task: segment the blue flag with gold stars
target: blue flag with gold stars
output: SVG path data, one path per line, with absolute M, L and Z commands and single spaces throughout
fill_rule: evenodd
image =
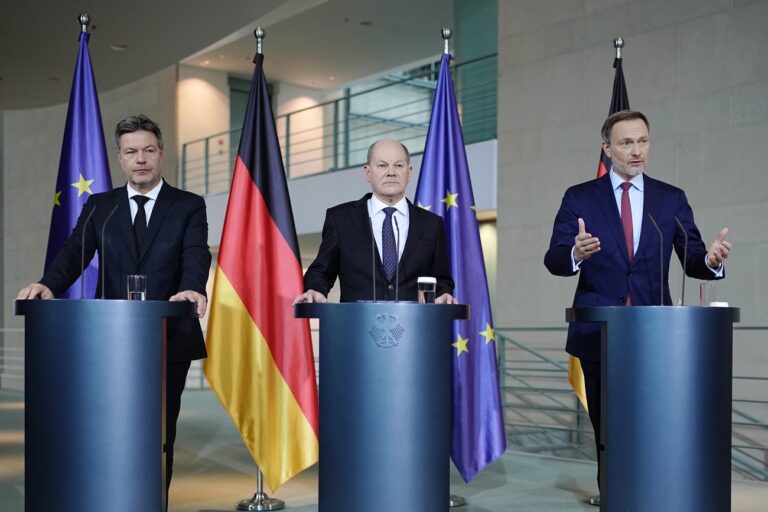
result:
M 45 265 L 46 270 L 71 234 L 83 206 L 91 194 L 111 190 L 112 186 L 99 105 L 88 47 L 90 33 L 80 32 L 79 49 L 73 80 L 63 140 L 56 187 L 53 198 L 53 205 Z M 60 298 L 81 298 L 81 279 L 85 279 L 85 298 L 94 298 L 98 275 L 98 258 L 96 254 L 84 273 Z
M 415 197 L 418 205 L 443 217 L 452 275 L 455 282 L 455 296 L 461 304 L 470 304 L 471 320 L 454 321 L 453 335 L 452 426 L 452 460 L 466 482 L 470 481 L 488 464 L 505 452 L 506 444 L 498 376 L 495 337 L 486 274 L 472 189 L 461 127 L 449 67 L 451 54 L 444 54 L 438 79 L 428 134 Z

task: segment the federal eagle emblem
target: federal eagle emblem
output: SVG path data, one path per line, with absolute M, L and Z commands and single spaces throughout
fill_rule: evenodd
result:
M 392 348 L 398 345 L 406 332 L 399 322 L 396 315 L 386 313 L 377 315 L 374 322 L 369 330 L 369 334 L 374 343 L 381 348 Z

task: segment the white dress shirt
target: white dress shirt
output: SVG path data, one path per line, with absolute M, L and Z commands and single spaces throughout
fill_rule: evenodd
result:
M 398 248 L 398 261 L 402 255 L 408 235 L 409 227 L 409 209 L 407 201 L 404 196 L 402 199 L 392 206 L 397 209 L 392 218 L 393 230 Z M 384 203 L 373 194 L 368 201 L 368 211 L 372 224 L 372 229 L 378 250 L 380 258 L 383 258 L 382 251 L 382 229 L 386 214 L 383 210 L 390 206 Z
M 148 226 L 154 205 L 156 202 L 159 192 L 163 185 L 164 181 L 161 179 L 159 183 L 151 190 L 145 194 L 142 194 L 149 199 L 144 206 Z M 133 189 L 129 184 L 126 188 L 127 189 L 132 223 L 134 222 L 138 210 L 138 206 L 137 202 L 132 200 L 132 197 L 136 195 L 142 195 Z

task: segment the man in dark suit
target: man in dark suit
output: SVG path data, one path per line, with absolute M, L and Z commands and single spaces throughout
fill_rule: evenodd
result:
M 316 258 L 304 276 L 304 292 L 294 302 L 324 302 L 337 277 L 340 282 L 342 302 L 374 299 L 381 300 L 406 300 L 413 301 L 417 299 L 417 278 L 421 276 L 436 277 L 436 303 L 456 303 L 452 295 L 454 285 L 451 275 L 445 247 L 443 222 L 440 217 L 414 205 L 405 198 L 405 190 L 412 172 L 409 152 L 403 144 L 394 140 L 379 140 L 369 148 L 367 162 L 363 169 L 365 179 L 370 183 L 372 192 L 355 201 L 342 204 L 328 209 L 322 234 L 322 242 Z
M 207 306 L 205 287 L 212 258 L 207 243 L 207 220 L 205 202 L 200 196 L 174 188 L 162 180 L 163 140 L 159 126 L 144 115 L 129 117 L 119 122 L 115 134 L 120 165 L 127 179 L 127 185 L 108 192 L 92 195 L 85 204 L 72 234 L 39 282 L 30 284 L 19 292 L 17 299 L 52 298 L 66 290 L 79 276 L 82 269 L 81 256 L 84 250 L 86 265 L 97 251 L 101 266 L 105 273 L 104 281 L 99 279 L 96 296 L 110 299 L 126 299 L 126 275 L 142 274 L 147 276 L 147 300 L 189 301 L 195 303 L 197 316 L 203 316 Z M 182 394 L 191 360 L 203 358 L 207 355 L 198 318 L 180 318 L 167 321 L 166 428 L 166 487 L 170 486 L 173 462 L 173 449 Z
M 688 235 L 686 271 L 689 276 L 704 280 L 721 279 L 724 275 L 723 262 L 732 246 L 724 239 L 729 229 L 724 228 L 707 250 L 694 221 L 692 210 L 682 190 L 644 174 L 649 146 L 649 122 L 644 114 L 634 111 L 621 111 L 607 117 L 602 129 L 603 149 L 613 162 L 611 171 L 603 177 L 571 187 L 566 191 L 555 220 L 550 245 L 544 259 L 545 266 L 553 275 L 564 276 L 580 275 L 573 302 L 573 307 L 659 305 L 661 295 L 666 306 L 672 304 L 668 283 L 669 266 L 673 247 L 682 263 L 685 249 L 685 237 L 675 219 L 679 220 Z M 600 447 L 600 325 L 591 323 L 572 323 L 569 327 L 566 352 L 580 358 L 585 378 L 589 415 L 595 432 L 596 444 Z M 654 220 L 663 234 L 663 249 L 654 225 Z M 663 255 L 663 269 L 660 262 L 660 249 Z M 663 275 L 663 291 L 659 277 Z

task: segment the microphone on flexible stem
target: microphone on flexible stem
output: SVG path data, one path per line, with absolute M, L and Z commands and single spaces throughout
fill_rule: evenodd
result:
M 681 230 L 684 236 L 685 241 L 683 261 L 682 289 L 681 294 L 680 305 L 685 305 L 685 284 L 687 264 L 687 254 L 688 238 L 687 231 L 677 216 L 673 217 Z
M 85 299 L 84 293 L 85 283 L 85 240 L 86 228 L 89 221 L 90 221 L 96 210 L 96 206 L 95 204 L 89 213 L 86 218 L 83 224 L 81 242 L 81 271 L 80 275 L 81 283 L 81 290 L 80 299 Z
M 105 299 L 105 290 L 106 286 L 105 277 L 106 257 L 105 238 L 105 230 L 108 223 L 111 218 L 119 207 L 119 202 L 112 209 L 105 220 L 102 227 L 101 240 L 101 256 L 100 260 L 101 272 L 101 299 Z
M 400 235 L 399 226 L 396 217 L 393 215 L 392 217 L 394 224 L 396 232 L 396 253 L 398 256 L 398 260 L 396 268 L 395 279 L 395 302 L 398 303 L 399 274 L 399 266 L 400 244 Z
M 660 269 L 659 273 L 660 281 L 660 305 L 663 306 L 664 305 L 663 298 L 663 293 L 664 289 L 663 284 L 663 273 L 664 275 L 663 266 L 663 236 L 661 231 L 658 225 L 653 217 L 649 211 L 648 216 L 649 220 L 651 221 L 657 232 L 659 236 L 660 240 Z
M 372 219 L 373 218 L 369 217 L 369 223 L 371 230 L 371 238 L 372 242 L 371 245 L 372 267 L 372 280 L 373 302 L 376 302 L 376 246 L 373 225 Z

